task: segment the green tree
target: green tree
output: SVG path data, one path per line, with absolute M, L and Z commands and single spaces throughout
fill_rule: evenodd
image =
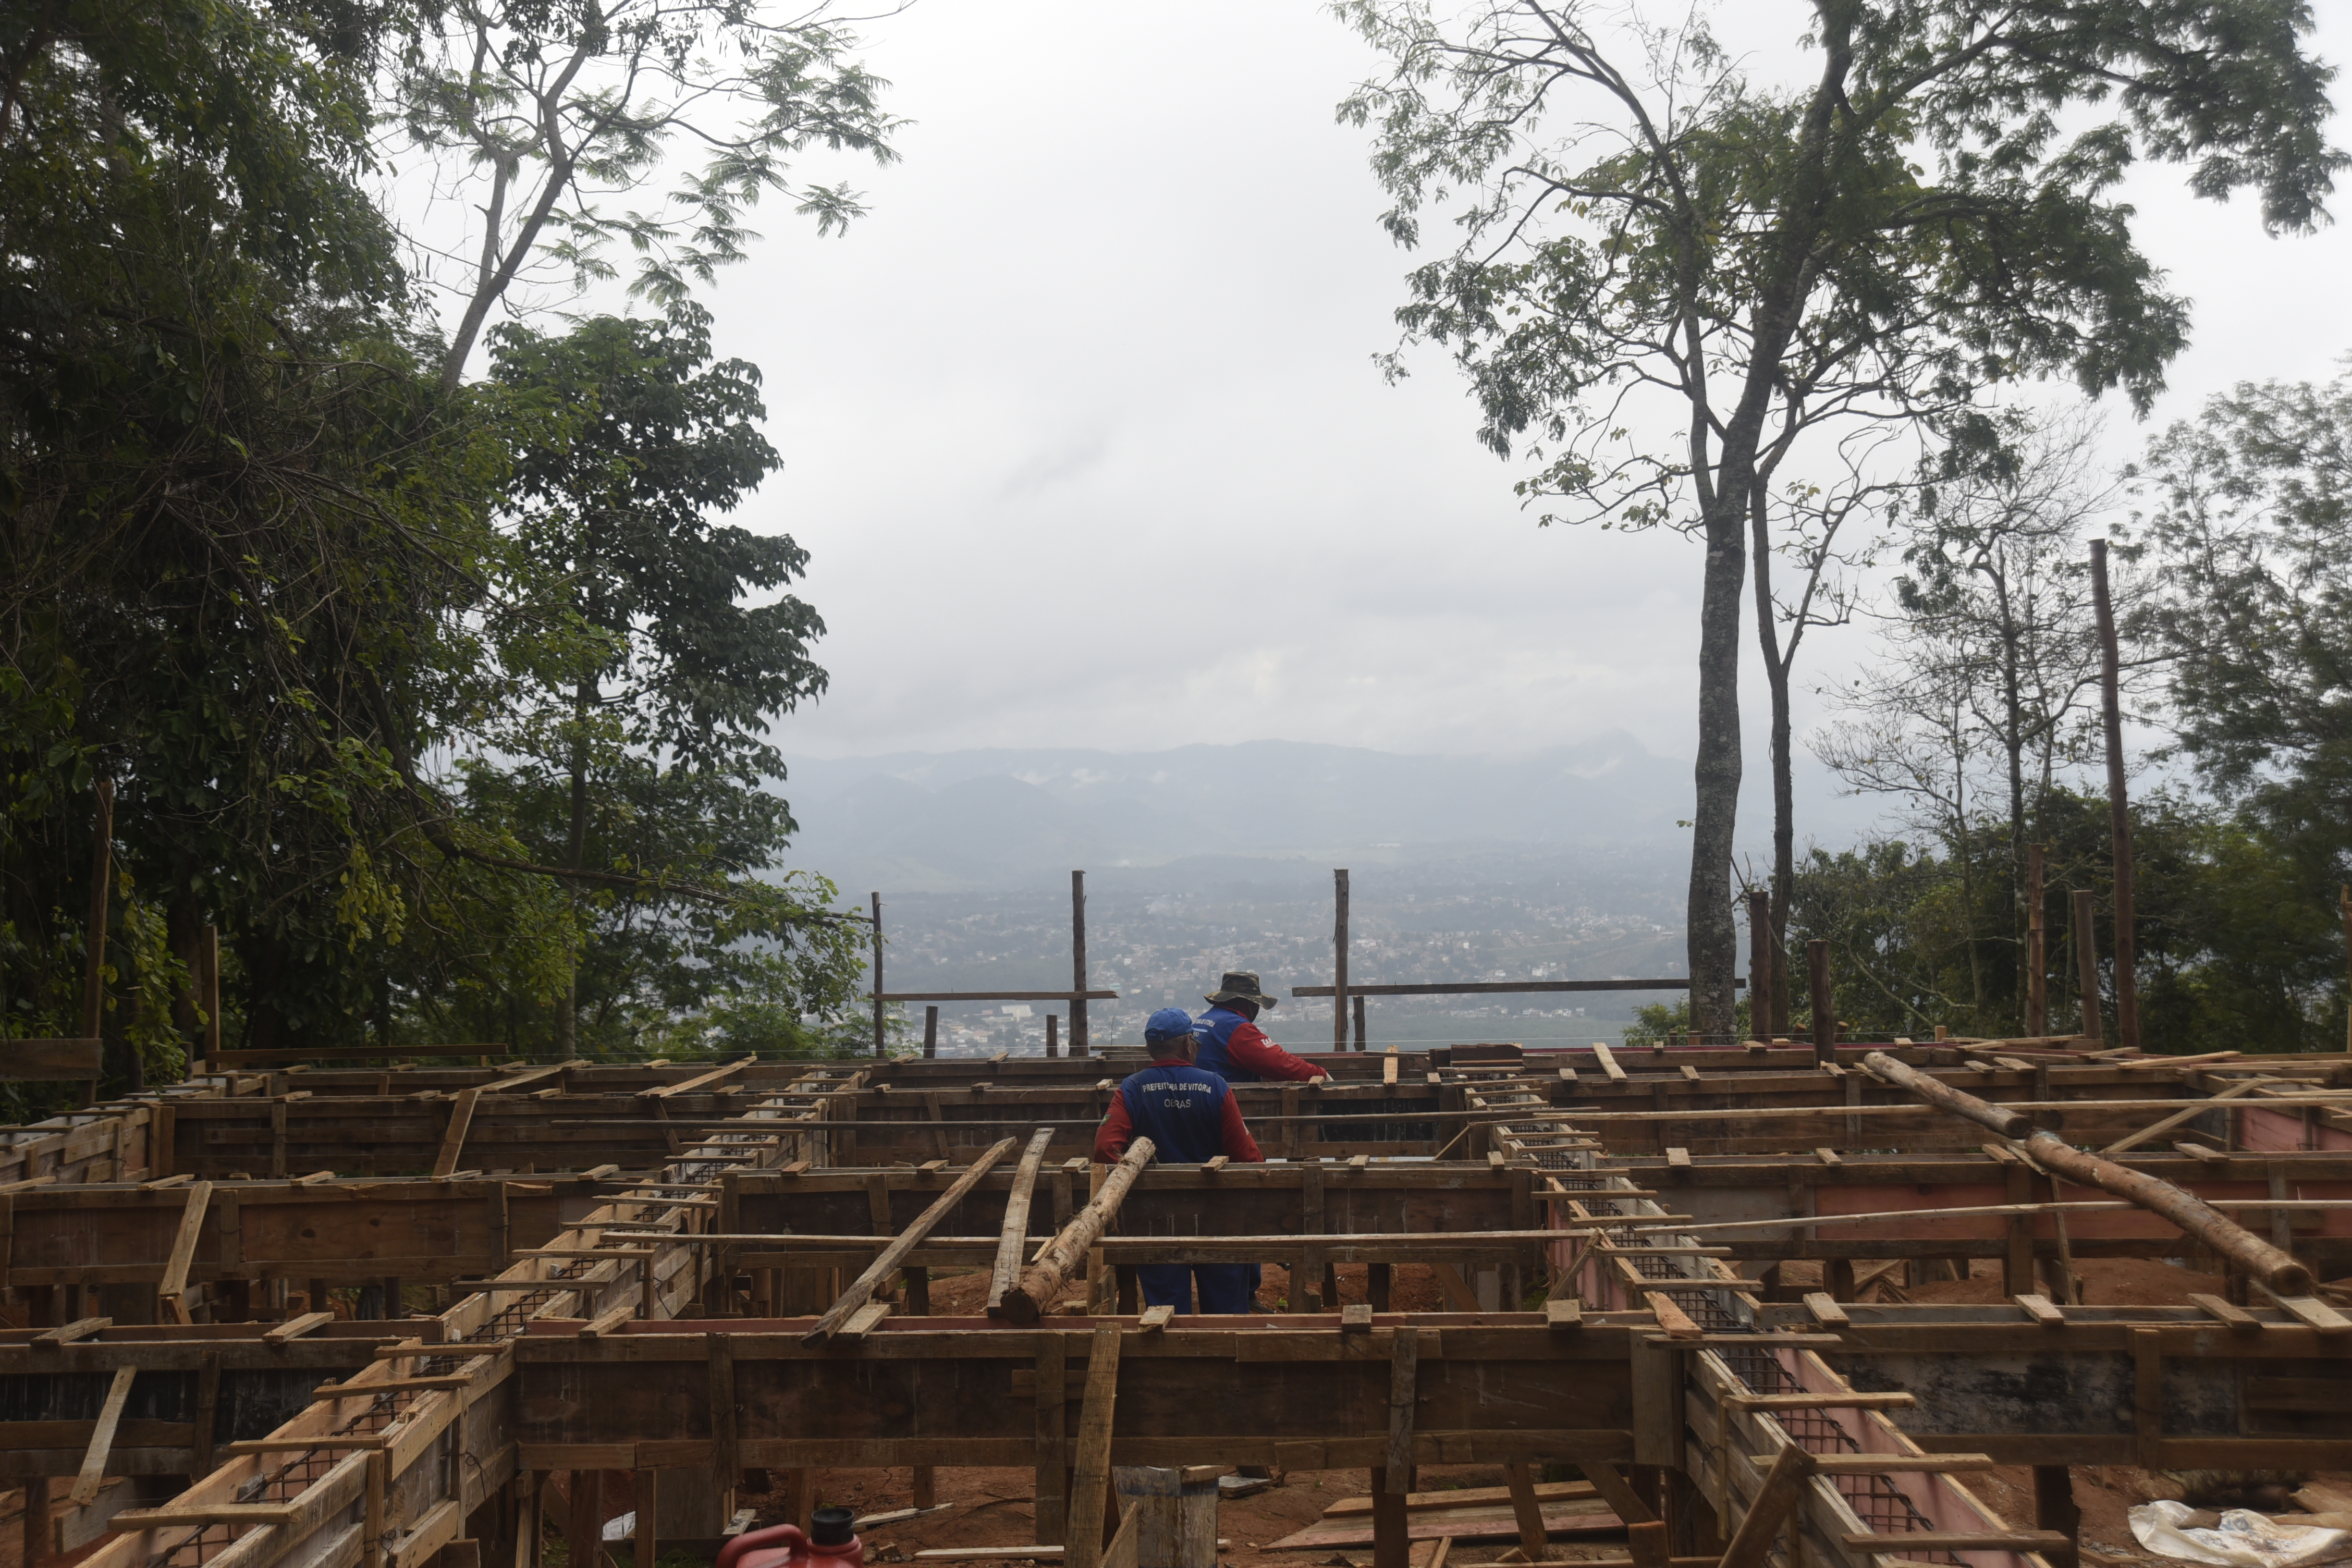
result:
M 204 0 L 67 0 L 8 11 L 0 27 L 0 767 L 5 767 L 6 1030 L 53 1034 L 78 979 L 93 774 L 118 778 L 118 998 L 108 1030 L 139 1049 L 121 1068 L 172 1068 L 194 1018 L 182 984 L 201 923 L 216 920 L 229 942 L 238 1036 L 265 1046 L 365 1011 L 369 947 L 397 933 L 417 862 L 404 847 L 430 810 L 386 763 L 390 749 L 433 735 L 478 688 L 464 617 L 476 595 L 498 451 L 474 422 L 440 420 L 389 230 L 360 189 L 368 122 L 363 47 L 340 11 Z
M 1661 29 L 1583 0 L 1488 0 L 1454 26 L 1419 0 L 1341 0 L 1339 9 L 1394 66 L 1341 104 L 1343 117 L 1378 128 L 1374 165 L 1394 202 L 1384 223 L 1401 245 L 1418 245 L 1424 208 L 1445 207 L 1461 238 L 1452 254 L 1411 274 L 1405 332 L 1450 346 L 1482 409 L 1481 439 L 1533 465 L 1519 491 L 1571 521 L 1680 529 L 1702 540 L 1695 826 L 1688 921 L 1694 1021 L 1707 1035 L 1730 1030 L 1737 942 L 1728 890 L 1741 762 L 1737 680 L 1741 597 L 1751 537 L 1763 535 L 1775 484 L 1800 478 L 1818 446 L 1876 422 L 1918 428 L 1968 454 L 1998 441 L 1978 405 L 1987 391 L 2025 377 L 2064 374 L 2093 394 L 2119 386 L 2144 406 L 2186 336 L 2187 305 L 2163 290 L 2114 187 L 2134 161 L 2150 157 L 2191 164 L 2190 188 L 2216 199 L 2252 186 L 2273 230 L 2311 226 L 2343 159 L 2323 142 L 2330 71 L 2302 52 L 2309 8 L 2275 0 L 2024 0 L 1999 5 L 1901 0 L 1821 0 L 1799 8 L 1818 74 L 1792 91 L 1749 81 L 1696 22 Z M 2079 134 L 2061 132 L 2070 110 L 2095 110 Z
M 708 312 L 688 301 L 658 320 L 597 317 L 558 337 L 506 327 L 495 334 L 493 380 L 518 398 L 554 411 L 551 437 L 520 449 L 509 494 L 521 578 L 506 656 L 521 680 L 510 717 L 491 734 L 494 752 L 521 759 L 509 770 L 479 761 L 467 770 L 467 795 L 478 819 L 511 832 L 546 863 L 612 879 L 574 885 L 583 952 L 555 1000 L 551 1041 L 560 1052 L 638 1040 L 660 1022 L 767 987 L 814 1013 L 837 1010 L 857 969 L 856 941 L 845 921 L 826 912 L 834 887 L 807 874 L 772 875 L 794 826 L 785 802 L 762 787 L 785 771 L 767 728 L 826 684 L 810 649 L 824 624 L 788 587 L 803 574 L 807 555 L 792 539 L 712 522 L 710 514 L 730 512 L 780 462 L 755 424 L 763 416 L 757 368 L 739 360 L 713 362 Z
M 2158 592 L 2139 621 L 2170 655 L 2168 691 L 2171 721 L 2200 774 L 2226 798 L 2247 803 L 2306 868 L 2306 900 L 2352 877 L 2352 374 L 2326 384 L 2244 384 L 2208 403 L 2200 420 L 2177 424 L 2155 442 L 2140 476 L 2151 505 L 2141 523 Z
M 606 0 L 600 4 L 547 4 L 542 0 L 442 0 L 404 10 L 394 114 L 415 145 L 456 162 L 455 181 L 480 198 L 466 209 L 476 228 L 457 251 L 472 259 L 456 290 L 465 302 L 441 358 L 442 388 L 454 394 L 494 309 L 518 283 L 540 282 L 546 268 L 569 269 L 581 283 L 614 275 L 603 252 L 624 239 L 641 258 L 633 291 L 674 304 L 690 285 L 748 253 L 744 209 L 778 192 L 824 232 L 843 228 L 864 209 L 847 185 L 793 182 L 791 160 L 814 148 L 865 154 L 884 164 L 896 157 L 888 140 L 899 123 L 878 107 L 885 83 L 850 58 L 859 39 L 828 4 L 774 18 L 755 0 Z M 604 204 L 644 189 L 658 178 L 680 139 L 702 155 L 652 211 L 611 212 Z

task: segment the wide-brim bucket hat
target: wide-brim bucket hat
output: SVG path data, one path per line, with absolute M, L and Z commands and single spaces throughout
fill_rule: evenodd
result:
M 1213 1006 L 1237 1000 L 1247 1001 L 1262 1007 L 1272 1007 L 1277 1005 L 1277 999 L 1263 993 L 1260 976 L 1254 972 L 1225 972 L 1222 976 L 1218 989 L 1204 998 Z

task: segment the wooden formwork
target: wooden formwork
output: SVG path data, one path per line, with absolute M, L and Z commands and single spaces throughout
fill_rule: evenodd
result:
M 2352 1467 L 2352 1325 L 2317 1298 L 2143 1309 L 2079 1308 L 2034 1288 L 2081 1256 L 2184 1256 L 2179 1231 L 2076 1189 L 2060 1194 L 2019 1154 L 1838 1062 L 1763 1046 L 1739 1051 L 1531 1053 L 1485 1065 L 1398 1053 L 1340 1057 L 1332 1087 L 1247 1086 L 1242 1095 L 1273 1164 L 1147 1169 L 1097 1245 L 1085 1302 L 1034 1326 L 928 1315 L 929 1272 L 1031 1251 L 1089 1203 L 1084 1150 L 1118 1061 L 244 1073 L 15 1135 L 26 1173 L 6 1196 L 7 1283 L 47 1323 L 0 1335 L 0 1458 L 12 1479 L 185 1474 L 170 1500 L 117 1510 L 98 1568 L 476 1568 L 486 1560 L 535 1568 L 542 1536 L 600 1523 L 597 1476 L 632 1472 L 640 1497 L 701 1499 L 696 1525 L 641 1505 L 639 1549 L 719 1533 L 744 1469 L 1034 1464 L 1042 1532 L 1095 1568 L 1108 1465 L 1234 1463 L 1375 1469 L 1377 1557 L 1402 1563 L 1404 1479 L 1414 1465 L 1462 1461 L 1577 1467 L 1616 1507 L 1640 1568 L 1920 1561 L 2065 1568 L 2065 1535 L 1999 1518 L 1965 1482 L 1987 1463 Z M 2180 1067 L 1919 1045 L 1902 1058 L 2096 1148 L 2172 1124 L 2117 1158 L 2221 1204 L 2327 1274 L 2352 1261 L 2352 1150 L 2337 1057 Z M 1137 1264 L 1249 1258 L 1288 1266 L 1297 1305 L 1322 1307 L 1332 1264 L 1370 1264 L 1374 1303 L 1235 1320 L 1117 1310 Z M 1785 1261 L 2000 1257 L 2019 1300 L 1990 1307 L 1885 1307 L 1776 1291 L 1747 1272 Z M 387 1278 L 436 1289 L 448 1306 L 396 1321 L 272 1321 L 282 1297 Z M 1402 1261 L 1433 1265 L 1454 1311 L 1382 1311 L 1386 1272 Z M 1034 1200 L 1009 1241 L 1010 1134 L 1046 1129 Z

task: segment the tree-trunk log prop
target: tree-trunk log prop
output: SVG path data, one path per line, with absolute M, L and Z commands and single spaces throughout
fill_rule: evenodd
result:
M 1046 1307 L 1055 1301 L 1087 1251 L 1100 1237 L 1145 1166 L 1157 1152 L 1150 1139 L 1138 1137 L 1105 1179 L 1095 1197 L 1047 1244 L 1013 1288 L 1006 1289 L 989 1310 L 990 1314 L 1025 1327 L 1037 1323 Z
M 2247 1231 L 2192 1194 L 2161 1180 L 2077 1149 L 2047 1131 L 2031 1131 L 2030 1119 L 2020 1111 L 1989 1103 L 1931 1078 L 1878 1051 L 1867 1055 L 1863 1065 L 1880 1079 L 1904 1089 L 1930 1104 L 2019 1142 L 2024 1152 L 2042 1167 L 2081 1184 L 2097 1187 L 2154 1213 L 2210 1247 L 2277 1295 L 2307 1295 L 2314 1288 L 2311 1271 L 2287 1253 Z

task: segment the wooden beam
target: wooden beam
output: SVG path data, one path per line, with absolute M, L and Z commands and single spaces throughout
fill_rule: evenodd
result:
M 757 1060 L 757 1057 L 745 1057 L 718 1068 L 677 1082 L 637 1091 L 637 1098 L 657 1100 L 702 1089 L 712 1084 L 737 1074 Z
M 431 1173 L 435 1177 L 445 1177 L 457 1170 L 478 1097 L 482 1091 L 478 1088 L 461 1090 L 452 1109 L 446 1131 Z
M 158 1292 L 159 1307 L 170 1313 L 174 1321 L 183 1324 L 192 1321 L 184 1302 L 187 1279 L 214 1186 L 209 1181 L 199 1181 L 191 1185 Z
M 1763 1568 L 1785 1521 L 1801 1501 L 1803 1484 L 1817 1470 L 1813 1457 L 1791 1442 L 1780 1451 L 1722 1557 L 1719 1568 Z
M 1034 1132 L 1015 1170 L 1008 1194 L 986 1301 L 992 1306 L 1017 1285 L 1022 1269 L 1034 1191 L 1045 1152 L 1053 1139 L 1053 1130 L 1042 1127 Z
M 1069 1503 L 1064 1560 L 1068 1568 L 1099 1568 L 1104 1518 L 1110 1482 L 1110 1455 L 1121 1347 L 1120 1330 L 1116 1323 L 1097 1323 L 1089 1342 L 1089 1369 L 1075 1455 L 1075 1477 Z
M 1549 1542 L 1540 1507 L 1535 1493 L 1531 1468 L 1527 1463 L 1507 1463 L 1504 1468 L 1522 1550 L 1531 1561 L 1541 1562 Z
M 1391 1352 L 1391 1378 L 1390 1394 L 1389 1451 L 1386 1464 L 1387 1489 L 1402 1494 L 1408 1492 L 1413 1450 L 1414 1414 L 1417 1396 L 1418 1331 L 1407 1325 L 1393 1331 Z
M 79 1474 L 68 1494 L 68 1500 L 78 1506 L 87 1506 L 95 1500 L 103 1481 L 116 1432 L 138 1371 L 136 1367 L 123 1367 L 115 1373 L 100 1411 Z
M 875 1289 L 903 1263 L 904 1259 L 1013 1146 L 1014 1140 L 1008 1138 L 997 1142 L 972 1162 L 952 1184 L 885 1248 L 802 1339 L 804 1344 L 822 1344 L 866 1303 Z

